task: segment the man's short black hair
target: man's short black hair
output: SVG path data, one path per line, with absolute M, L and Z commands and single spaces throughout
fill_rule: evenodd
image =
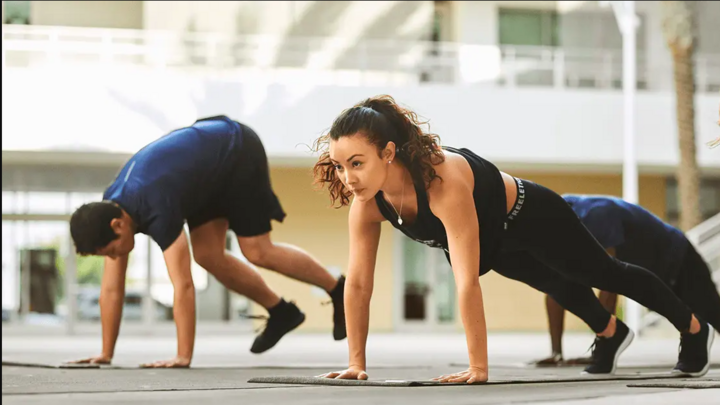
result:
M 122 210 L 116 205 L 110 202 L 104 201 L 102 202 L 94 202 L 82 205 L 73 214 L 70 221 L 70 231 L 75 244 L 77 253 L 81 255 L 92 255 L 96 254 L 98 250 L 106 246 L 111 242 L 119 237 L 110 226 L 113 219 L 122 217 Z

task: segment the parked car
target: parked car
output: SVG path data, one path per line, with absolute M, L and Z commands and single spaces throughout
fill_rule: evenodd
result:
M 85 290 L 78 295 L 78 318 L 84 320 L 91 320 L 95 321 L 100 320 L 100 307 L 99 303 L 100 293 L 99 289 Z M 123 320 L 142 320 L 142 306 L 143 294 L 135 291 L 126 291 L 123 312 Z M 154 299 L 154 305 L 155 319 L 162 320 L 167 319 L 169 308 Z

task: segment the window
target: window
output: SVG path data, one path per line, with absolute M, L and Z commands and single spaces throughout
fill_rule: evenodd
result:
M 427 322 L 428 326 L 434 326 L 453 323 L 455 319 L 456 300 L 454 274 L 442 250 L 429 247 L 408 238 L 403 238 L 403 320 L 408 321 L 420 321 Z
M 2 214 L 9 214 L 14 212 L 15 198 L 15 193 L 8 191 L 2 191 Z
M 27 192 L 27 212 L 35 214 L 68 214 L 68 193 L 62 192 Z
M 504 9 L 499 9 L 499 45 L 537 46 L 557 46 L 559 43 L 559 31 L 558 16 L 555 11 L 547 10 L 538 10 Z
M 4 1 L 4 24 L 15 24 L 30 25 L 30 1 Z
M 710 179 L 706 178 L 701 180 L 700 189 L 700 208 L 703 221 L 708 219 L 716 214 L 720 213 L 720 179 Z M 678 185 L 675 178 L 669 178 L 667 184 L 666 190 L 667 212 L 667 222 L 674 226 L 678 226 L 679 222 L 680 206 L 678 192 Z
M 103 195 L 102 193 L 89 193 L 71 192 L 70 195 L 70 213 L 75 211 L 78 208 L 84 204 L 92 202 L 97 202 L 102 201 Z

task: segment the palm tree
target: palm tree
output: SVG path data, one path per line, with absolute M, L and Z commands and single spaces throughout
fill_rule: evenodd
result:
M 699 204 L 699 187 L 700 177 L 696 157 L 695 129 L 694 120 L 694 91 L 695 87 L 694 64 L 695 26 L 692 1 L 662 1 L 663 15 L 663 29 L 668 46 L 672 54 L 676 97 L 676 107 L 680 162 L 677 171 L 677 175 L 680 206 L 680 226 L 682 230 L 687 231 L 702 221 Z

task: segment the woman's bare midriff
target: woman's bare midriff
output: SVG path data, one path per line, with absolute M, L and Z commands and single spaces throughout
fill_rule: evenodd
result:
M 504 182 L 505 186 L 506 198 L 506 213 L 510 212 L 514 205 L 517 197 L 517 185 L 514 178 L 510 175 L 503 172 L 501 172 Z

